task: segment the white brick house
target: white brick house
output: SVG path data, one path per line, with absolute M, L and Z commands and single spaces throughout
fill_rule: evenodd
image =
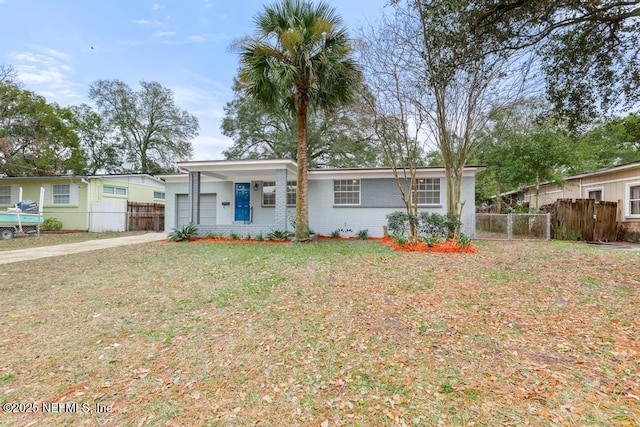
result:
M 297 165 L 292 159 L 192 161 L 177 163 L 183 174 L 160 176 L 165 182 L 166 192 L 165 231 L 191 223 L 197 224 L 201 235 L 211 232 L 228 234 L 233 232 L 241 236 L 266 234 L 273 230 L 292 230 L 295 217 L 295 190 L 297 175 Z M 337 229 L 344 236 L 355 235 L 358 231 L 366 229 L 371 237 L 382 237 L 387 214 L 405 208 L 391 168 L 355 168 L 351 169 L 309 169 L 309 226 L 316 234 L 329 235 Z M 443 167 L 424 167 L 417 170 L 419 210 L 446 213 L 445 171 Z M 475 175 L 483 167 L 469 166 L 464 169 L 461 200 L 466 201 L 462 213 L 463 231 L 471 237 L 474 233 Z

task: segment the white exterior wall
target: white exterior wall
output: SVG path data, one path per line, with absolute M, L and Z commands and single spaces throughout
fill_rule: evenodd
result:
M 398 189 L 393 185 L 386 188 L 395 188 L 394 192 L 387 195 L 387 197 L 399 200 L 397 207 L 344 207 L 340 206 L 334 207 L 333 202 L 333 179 L 309 180 L 309 217 L 310 227 L 312 231 L 321 235 L 329 235 L 336 230 L 341 230 L 341 236 L 354 236 L 359 231 L 367 229 L 370 237 L 383 237 L 383 228 L 387 223 L 387 215 L 398 210 L 406 210 L 400 198 Z M 463 232 L 471 237 L 474 237 L 475 185 L 474 176 L 464 177 L 462 189 L 462 200 L 466 201 L 462 211 Z M 441 205 L 434 207 L 425 207 L 418 210 L 446 214 L 446 200 L 445 181 L 442 177 L 441 184 Z
M 351 230 L 341 232 L 341 236 L 354 236 L 359 231 L 367 229 L 370 237 L 383 237 L 383 228 L 387 223 L 387 215 L 392 212 L 404 209 L 397 187 L 390 184 L 383 186 L 385 194 L 381 191 L 375 194 L 375 200 L 385 202 L 387 207 L 364 207 L 356 206 L 350 207 L 334 206 L 333 179 L 309 179 L 309 224 L 312 231 L 321 235 L 329 235 L 336 230 Z M 216 194 L 216 225 L 234 225 L 234 182 L 210 182 L 202 181 L 200 190 L 201 194 Z M 462 211 L 463 230 L 469 237 L 474 237 L 475 180 L 474 175 L 465 176 L 462 188 L 462 200 L 466 201 Z M 165 186 L 166 199 L 165 206 L 165 231 L 176 227 L 177 212 L 176 201 L 176 194 L 188 194 L 188 183 L 185 178 L 184 182 L 167 182 Z M 251 182 L 251 205 L 253 209 L 253 225 L 258 226 L 262 225 L 270 229 L 274 223 L 275 207 L 262 207 L 262 191 L 260 187 L 254 191 L 254 181 L 240 180 L 237 182 Z M 446 202 L 445 179 L 441 176 L 441 205 L 433 207 L 426 207 L 419 210 L 446 214 Z M 295 207 L 288 207 L 287 229 L 291 230 L 291 220 L 295 218 Z M 351 175 L 355 179 L 365 180 L 368 178 Z M 371 187 L 360 186 L 371 192 Z M 392 182 L 394 178 L 385 178 Z M 230 204 L 224 206 L 225 201 Z

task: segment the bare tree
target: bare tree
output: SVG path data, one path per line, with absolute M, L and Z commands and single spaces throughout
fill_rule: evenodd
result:
M 14 82 L 17 77 L 17 73 L 13 67 L 11 65 L 0 63 L 0 84 L 10 82 Z
M 416 101 L 416 87 L 418 75 L 413 60 L 415 43 L 406 43 L 406 39 L 411 36 L 404 31 L 404 27 L 397 25 L 391 17 L 384 16 L 378 26 L 370 26 L 362 38 L 359 51 L 360 59 L 367 73 L 366 78 L 372 93 L 366 99 L 370 114 L 373 118 L 373 127 L 379 148 L 382 153 L 385 164 L 393 170 L 395 180 L 409 218 L 416 218 L 418 214 L 417 182 L 416 177 L 417 168 L 422 164 L 422 155 L 425 145 L 425 138 L 420 133 L 425 125 L 421 107 Z M 409 220 L 410 241 L 415 242 L 418 234 L 416 221 Z
M 465 0 L 409 0 L 394 2 L 393 15 L 382 20 L 382 26 L 366 35 L 368 49 L 363 50 L 363 62 L 367 64 L 366 74 L 370 87 L 376 88 L 376 108 L 380 111 L 395 111 L 394 116 L 405 129 L 413 129 L 417 144 L 435 144 L 442 155 L 446 176 L 447 213 L 460 215 L 462 210 L 461 192 L 464 167 L 476 142 L 476 135 L 486 124 L 491 115 L 511 104 L 515 98 L 524 95 L 524 82 L 530 63 L 522 56 L 518 57 L 494 52 L 487 46 L 472 42 L 468 31 L 457 19 L 463 13 L 469 2 Z M 407 162 L 408 169 L 415 167 L 416 162 Z M 398 135 L 407 135 L 401 128 Z

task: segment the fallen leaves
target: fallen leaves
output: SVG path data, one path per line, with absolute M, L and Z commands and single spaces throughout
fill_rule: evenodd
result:
M 30 284 L 35 291 L 7 287 L 0 290 L 4 302 L 0 307 L 0 396 L 10 401 L 55 399 L 107 401 L 115 410 L 97 421 L 115 425 L 157 424 L 224 425 L 286 424 L 339 426 L 358 425 L 640 425 L 640 352 L 638 306 L 637 256 L 543 242 L 505 243 L 475 242 L 479 249 L 475 256 L 456 256 L 435 252 L 428 256 L 392 251 L 376 242 L 348 241 L 322 241 L 315 245 L 150 245 L 33 263 L 27 271 L 10 266 L 11 281 Z M 56 418 L 55 423 L 72 425 L 77 418 Z M 23 425 L 31 419 L 16 418 L 9 421 Z M 21 331 L 19 341 L 10 331 Z

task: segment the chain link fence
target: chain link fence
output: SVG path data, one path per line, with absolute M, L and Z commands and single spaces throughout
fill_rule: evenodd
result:
M 549 213 L 543 214 L 508 214 L 476 213 L 476 220 L 475 239 L 488 240 L 551 240 L 551 216 Z

